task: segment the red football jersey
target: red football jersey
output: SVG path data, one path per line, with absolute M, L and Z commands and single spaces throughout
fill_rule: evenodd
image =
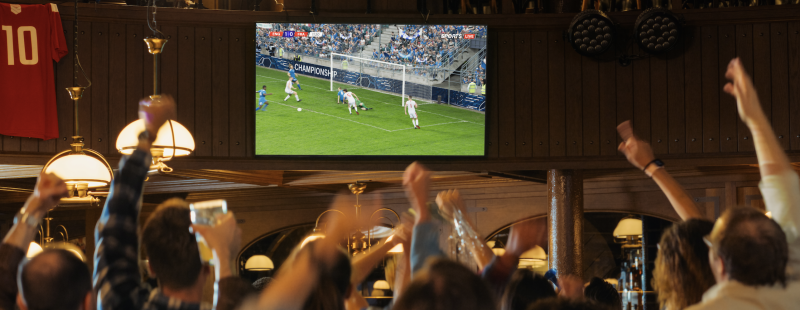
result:
M 68 53 L 59 13 L 56 4 L 26 5 L 0 3 L 0 134 L 12 136 L 52 139 L 59 137 L 53 61 L 58 61 Z

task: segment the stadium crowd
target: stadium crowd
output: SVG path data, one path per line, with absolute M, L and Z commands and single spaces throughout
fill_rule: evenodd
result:
M 258 49 L 272 46 L 285 51 L 323 58 L 329 57 L 331 52 L 353 56 L 364 55 L 362 57 L 409 66 L 410 73 L 422 76 L 435 78 L 440 69 L 452 65 L 455 61 L 460 48 L 468 41 L 462 38 L 464 34 L 475 34 L 477 38 L 485 38 L 487 28 L 478 26 L 424 25 L 415 25 L 403 26 L 398 33 L 391 31 L 389 42 L 381 43 L 379 47 L 371 50 L 363 50 L 370 44 L 385 30 L 379 29 L 380 25 L 350 24 L 272 24 L 272 29 L 259 28 L 257 36 Z M 279 38 L 269 36 L 269 31 L 319 31 L 324 33 L 323 37 L 314 38 L 308 37 Z M 443 34 L 453 35 L 453 38 L 442 38 Z M 387 69 L 398 69 L 392 66 L 382 66 Z M 381 66 L 373 63 L 365 63 L 371 66 Z
M 177 114 L 174 101 L 165 96 L 139 108 L 145 126 L 134 153 L 122 158 L 94 234 L 97 241 L 93 279 L 85 264 L 68 250 L 49 248 L 28 260 L 24 257 L 39 227 L 38 222 L 68 194 L 67 185 L 55 175 L 41 173 L 31 194 L 0 245 L 0 305 L 3 309 L 42 310 L 118 310 L 197 310 L 211 307 L 202 303 L 205 279 L 214 276 L 214 310 L 234 310 L 366 309 L 366 302 L 356 288 L 391 249 L 400 244 L 404 250 L 394 276 L 392 310 L 422 309 L 457 310 L 621 309 L 619 291 L 597 278 L 584 285 L 581 279 L 562 273 L 548 279 L 517 267 L 522 252 L 547 243 L 546 224 L 531 219 L 512 226 L 505 253 L 498 256 L 487 247 L 470 220 L 458 190 L 441 191 L 431 203 L 431 173 L 419 163 L 412 163 L 405 171 L 402 182 L 412 212 L 405 215 L 393 235 L 366 252 L 352 257 L 339 246 L 352 227 L 370 227 L 356 216 L 351 195 L 338 195 L 330 207 L 344 214 L 329 220 L 324 230 L 325 237 L 298 245 L 271 281 L 259 281 L 260 293 L 235 274 L 241 232 L 231 211 L 210 219 L 215 225 L 194 224 L 188 204 L 181 197 L 167 200 L 150 213 L 142 228 L 138 225 L 144 184 L 152 162 L 150 149 L 162 125 Z M 658 244 L 653 280 L 661 309 L 772 309 L 779 310 L 798 309 L 800 298 L 800 180 L 771 127 L 752 82 L 738 58 L 728 65 L 724 91 L 736 98 L 740 118 L 752 134 L 762 180 L 758 185 L 771 218 L 753 207 L 728 207 L 716 222 L 709 221 L 686 192 L 656 160 L 649 145 L 635 136 L 628 121 L 616 128 L 623 140 L 619 147 L 630 163 L 655 181 L 683 221 L 666 228 Z M 440 247 L 440 225 L 451 225 L 482 272 L 477 272 L 450 258 Z M 201 260 L 195 234 L 201 235 L 212 250 L 214 272 Z M 147 256 L 146 268 L 139 268 L 139 246 L 143 247 Z

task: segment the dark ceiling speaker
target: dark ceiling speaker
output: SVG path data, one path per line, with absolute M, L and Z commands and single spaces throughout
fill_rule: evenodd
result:
M 572 21 L 568 29 L 568 38 L 572 46 L 579 54 L 591 57 L 601 55 L 611 48 L 616 38 L 615 26 L 613 22 L 604 12 L 596 10 L 587 10 L 578 14 Z
M 682 38 L 682 20 L 670 11 L 662 8 L 649 8 L 641 13 L 636 20 L 634 28 L 634 39 L 641 48 L 648 53 L 653 54 L 660 54 L 668 51 L 675 47 Z

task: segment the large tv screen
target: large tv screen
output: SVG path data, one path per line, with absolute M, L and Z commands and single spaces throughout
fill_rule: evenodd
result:
M 487 27 L 478 25 L 322 24 L 277 23 L 256 23 L 255 129 L 255 155 L 345 156 L 483 156 L 485 152 L 485 139 Z

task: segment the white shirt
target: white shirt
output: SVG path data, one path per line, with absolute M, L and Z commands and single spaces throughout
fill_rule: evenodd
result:
M 406 107 L 408 108 L 408 113 L 416 113 L 415 109 L 417 108 L 417 104 L 416 102 L 412 100 L 408 100 L 406 103 Z
M 289 80 L 286 85 L 285 91 L 288 92 L 292 92 L 292 82 L 293 81 Z
M 349 101 L 347 102 L 354 103 L 355 101 L 352 92 L 346 92 L 345 94 L 345 98 Z
M 800 308 L 800 178 L 795 171 L 786 171 L 782 173 L 764 177 L 759 184 L 767 210 L 771 212 L 773 220 L 777 222 L 785 233 L 787 240 L 789 253 L 787 267 L 787 285 L 785 289 L 779 285 L 770 287 L 763 286 L 759 287 L 748 286 L 734 280 L 716 284 L 707 290 L 703 295 L 702 302 L 686 309 L 688 310 L 725 309 L 760 309 L 767 309 L 784 310 Z

